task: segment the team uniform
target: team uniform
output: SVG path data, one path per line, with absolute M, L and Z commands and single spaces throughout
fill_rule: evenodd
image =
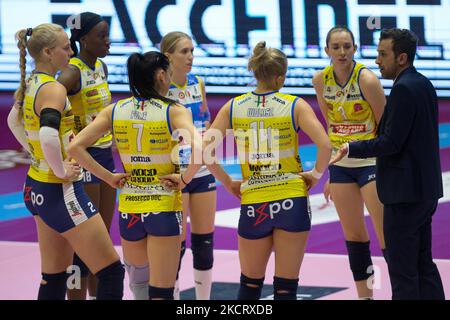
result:
M 69 99 L 73 107 L 73 111 L 75 124 L 75 133 L 79 132 L 90 123 L 92 122 L 101 110 L 110 104 L 111 98 L 111 94 L 108 85 L 103 63 L 100 59 L 96 59 L 95 67 L 93 70 L 79 58 L 75 57 L 70 60 L 70 65 L 78 69 L 80 73 L 80 91 L 69 94 Z M 112 153 L 112 134 L 108 132 L 95 142 L 92 146 L 87 149 L 88 153 L 101 165 L 111 172 L 115 172 L 115 168 Z M 84 171 L 83 179 L 84 183 L 100 183 L 100 179 L 92 174 L 88 171 Z
M 311 226 L 307 187 L 305 182 L 298 174 L 303 171 L 298 151 L 298 130 L 295 126 L 294 116 L 294 108 L 297 97 L 276 92 L 258 94 L 251 92 L 234 98 L 231 103 L 230 119 L 232 128 L 234 132 L 243 178 L 241 186 L 241 212 L 238 229 L 239 236 L 248 239 L 258 239 L 271 235 L 274 228 L 294 232 L 309 231 Z
M 333 149 L 333 155 L 345 143 L 357 140 L 367 140 L 375 138 L 376 134 L 376 121 L 371 106 L 365 99 L 359 85 L 359 77 L 362 70 L 366 68 L 363 64 L 355 62 L 353 70 L 347 83 L 342 87 L 336 82 L 334 74 L 334 69 L 332 65 L 325 68 L 322 77 L 324 85 L 323 96 L 327 104 L 328 132 Z M 330 183 L 350 183 L 355 182 L 361 187 L 376 179 L 375 158 L 363 159 L 358 159 L 344 158 L 333 165 L 329 167 L 330 173 Z
M 170 125 L 169 112 L 170 104 L 157 99 L 147 100 L 141 100 L 131 97 L 117 102 L 112 112 L 114 138 L 120 155 L 121 161 L 126 172 L 131 174 L 124 186 L 120 191 L 119 202 L 120 219 L 119 224 L 121 236 L 127 241 L 136 241 L 142 239 L 148 235 L 161 236 L 173 236 L 181 234 L 181 213 L 182 207 L 180 191 L 166 189 L 160 182 L 159 176 L 175 173 L 179 173 L 178 159 L 171 160 L 172 149 L 177 148 L 177 141 L 172 140 L 172 131 Z
M 56 81 L 53 77 L 44 73 L 34 72 L 27 81 L 27 85 L 23 108 L 24 127 L 31 154 L 31 163 L 23 190 L 26 207 L 34 215 L 39 215 L 46 224 L 57 231 L 62 233 L 85 221 L 97 213 L 97 210 L 83 190 L 82 175 L 70 182 L 59 178 L 55 175 L 44 156 L 39 138 L 40 120 L 35 109 L 35 99 L 38 92 L 44 85 Z M 59 132 L 62 156 L 66 158 L 66 149 L 70 141 L 74 136 L 74 119 L 70 102 L 67 99 L 65 107 L 61 114 L 61 120 Z
M 201 87 L 202 83 L 202 79 L 197 76 L 188 73 L 186 82 L 183 86 L 179 86 L 175 83 L 171 83 L 167 96 L 181 104 L 191 111 L 194 125 L 199 133 L 202 134 L 206 131 L 206 126 L 205 122 L 210 121 L 210 114 L 208 110 L 203 108 L 203 101 L 207 98 L 203 96 Z M 194 176 L 192 181 L 181 191 L 184 193 L 198 193 L 216 190 L 216 185 L 214 177 L 205 166 L 202 166 Z M 191 153 L 191 149 L 190 145 L 181 145 L 179 154 L 180 158 L 180 164 L 181 172 L 184 172 L 189 164 Z

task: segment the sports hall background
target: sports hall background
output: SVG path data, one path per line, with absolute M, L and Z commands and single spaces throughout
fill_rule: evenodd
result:
M 19 78 L 17 51 L 14 46 L 13 35 L 16 30 L 51 21 L 65 25 L 69 16 L 83 11 L 92 11 L 103 15 L 111 24 L 112 53 L 105 60 L 109 68 L 113 102 L 127 96 L 126 71 L 123 67 L 129 52 L 153 50 L 162 33 L 180 30 L 192 35 L 196 45 L 193 71 L 206 80 L 208 103 L 213 119 L 222 105 L 235 94 L 251 90 L 254 83 L 245 69 L 246 58 L 255 42 L 266 40 L 269 46 L 281 47 L 289 56 L 290 71 L 284 92 L 299 95 L 311 104 L 319 119 L 323 122 L 311 85 L 311 74 L 330 63 L 323 51 L 325 33 L 335 24 L 346 24 L 352 29 L 360 48 L 355 58 L 364 63 L 379 75 L 374 58 L 379 27 L 400 27 L 413 29 L 420 37 L 417 67 L 434 82 L 439 94 L 441 160 L 445 194 L 433 219 L 433 256 L 441 272 L 447 297 L 450 297 L 450 62 L 450 27 L 446 18 L 450 12 L 450 1 L 394 0 L 390 1 L 352 0 L 345 1 L 273 0 L 172 1 L 122 0 L 118 1 L 0 0 L 0 299 L 36 299 L 40 273 L 40 264 L 36 230 L 33 219 L 23 204 L 21 192 L 27 169 L 28 157 L 23 153 L 7 127 L 6 118 L 13 101 L 12 94 Z M 343 234 L 333 204 L 325 204 L 322 191 L 325 176 L 319 185 L 312 189 L 310 197 L 313 215 L 313 224 L 301 273 L 298 295 L 299 299 L 354 299 L 356 295 L 348 265 Z M 239 202 L 219 186 L 216 218 L 213 299 L 233 299 L 239 280 L 236 231 L 239 212 Z M 371 238 L 371 247 L 378 273 L 374 294 L 376 299 L 390 299 L 390 290 L 386 269 L 369 217 L 365 217 Z M 184 259 L 180 277 L 182 298 L 193 299 L 192 260 L 189 249 Z M 299 139 L 299 149 L 304 168 L 309 169 L 314 164 L 315 148 L 302 133 Z M 116 213 L 111 230 L 111 237 L 121 255 L 121 251 Z M 240 176 L 239 165 L 229 164 L 225 169 L 236 178 Z M 264 287 L 263 295 L 270 299 L 271 289 L 269 284 Z M 267 283 L 272 281 L 273 267 L 269 267 L 266 276 Z M 392 82 L 382 81 L 387 95 Z M 132 296 L 126 287 L 125 299 Z M 175 14 L 178 19 L 168 19 Z M 33 70 L 31 63 L 26 70 Z M 116 164 L 121 168 L 116 155 Z

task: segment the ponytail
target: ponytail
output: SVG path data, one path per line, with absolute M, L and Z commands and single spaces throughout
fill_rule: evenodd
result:
M 155 88 L 155 78 L 157 71 L 161 69 L 168 72 L 170 62 L 167 57 L 162 53 L 155 51 L 151 51 L 144 54 L 134 53 L 127 59 L 127 66 L 130 90 L 135 98 L 151 99 L 155 98 L 161 100 L 167 103 L 175 103 L 175 101 L 161 95 Z
M 15 100 L 21 104 L 23 103 L 25 95 L 26 85 L 26 56 L 27 36 L 30 32 L 26 29 L 21 29 L 15 34 L 15 38 L 17 42 L 17 47 L 19 48 L 20 56 L 19 62 L 20 72 L 20 83 L 19 88 L 15 91 L 14 96 Z

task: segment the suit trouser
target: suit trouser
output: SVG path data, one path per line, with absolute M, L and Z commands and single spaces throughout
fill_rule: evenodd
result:
M 408 203 L 388 205 L 384 205 L 384 233 L 388 258 L 388 265 L 390 278 L 392 289 L 392 299 L 396 300 L 401 299 L 445 299 L 442 283 L 438 270 L 432 259 L 432 236 L 431 227 L 432 217 L 437 207 L 437 200 Z

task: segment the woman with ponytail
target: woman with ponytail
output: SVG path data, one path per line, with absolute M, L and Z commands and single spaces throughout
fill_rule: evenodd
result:
M 123 284 L 124 270 L 103 222 L 95 206 L 84 192 L 81 180 L 81 169 L 67 154 L 68 143 L 74 136 L 74 119 L 64 86 L 55 80 L 55 75 L 58 71 L 67 67 L 72 52 L 68 37 L 61 26 L 53 24 L 42 24 L 36 27 L 20 30 L 16 34 L 20 55 L 21 84 L 15 94 L 16 102 L 8 118 L 11 129 L 20 142 L 31 153 L 32 161 L 24 187 L 24 200 L 27 208 L 33 214 L 37 227 L 41 258 L 42 278 L 37 299 L 44 300 L 61 300 L 65 298 L 67 288 L 77 284 L 68 280 L 74 251 L 84 260 L 89 268 L 99 281 L 97 295 L 98 299 L 121 299 L 123 294 Z M 35 67 L 29 78 L 25 80 L 27 50 L 35 62 Z M 125 177 L 122 173 L 114 176 L 115 186 Z
M 97 116 L 101 110 L 111 103 L 111 94 L 108 87 L 107 78 L 108 73 L 106 65 L 100 58 L 104 58 L 109 52 L 110 43 L 109 36 L 109 24 L 97 14 L 90 12 L 84 12 L 74 17 L 75 24 L 71 31 L 71 46 L 74 54 L 69 63 L 69 67 L 63 70 L 58 79 L 66 88 L 72 106 L 75 119 L 75 134 L 79 132 Z M 116 190 L 85 169 L 83 177 L 84 189 L 97 208 L 108 230 L 110 229 L 116 202 Z M 94 300 L 97 286 L 96 279 L 76 254 L 73 263 L 81 268 L 81 284 L 80 289 L 68 290 L 68 296 L 69 300 L 86 300 L 86 292 L 89 288 L 89 298 Z M 111 172 L 116 172 L 112 152 L 112 138 L 111 133 L 106 133 L 88 149 L 92 156 Z M 80 49 L 78 52 L 77 43 L 78 41 Z
M 311 107 L 303 99 L 278 92 L 284 85 L 287 69 L 287 58 L 280 50 L 266 47 L 265 42 L 258 42 L 248 63 L 248 69 L 252 71 L 257 81 L 256 90 L 230 100 L 221 109 L 209 130 L 219 130 L 224 137 L 227 129 L 233 129 L 241 166 L 243 178 L 240 188 L 241 194 L 241 212 L 238 228 L 238 242 L 241 271 L 240 286 L 237 299 L 256 300 L 260 298 L 265 276 L 266 266 L 273 250 L 275 257 L 275 274 L 273 282 L 275 300 L 293 300 L 297 298 L 298 278 L 311 224 L 308 197 L 308 190 L 317 183 L 327 167 L 331 153 L 331 147 L 324 129 L 316 117 Z M 318 147 L 316 164 L 313 170 L 304 173 L 298 151 L 298 131 L 300 127 Z M 231 178 L 226 176 L 221 177 L 216 171 L 217 167 L 207 166 L 217 179 L 229 186 Z
M 166 97 L 170 84 L 170 67 L 168 58 L 161 53 L 152 51 L 144 54 L 135 53 L 130 56 L 127 62 L 130 89 L 132 96 L 107 107 L 97 116 L 95 120 L 80 132 L 71 143 L 69 153 L 84 167 L 104 181 L 112 185 L 114 175 L 95 160 L 86 149 L 107 132 L 112 131 L 124 169 L 130 177 L 119 193 L 119 225 L 124 258 L 130 282 L 130 287 L 136 299 L 172 299 L 179 261 L 181 226 L 181 191 L 167 188 L 161 181 L 166 176 L 179 172 L 178 157 L 178 140 L 172 139 L 172 132 L 179 131 L 184 141 L 190 141 L 193 152 L 191 163 L 181 177 L 183 181 L 180 187 L 185 187 L 191 180 L 202 162 L 200 158 L 198 165 L 192 163 L 201 152 L 200 138 L 194 127 L 190 111 Z
M 202 166 L 190 184 L 182 190 L 183 208 L 183 232 L 180 256 L 180 266 L 186 247 L 185 243 L 187 216 L 190 215 L 191 245 L 193 260 L 195 291 L 197 300 L 210 300 L 212 280 L 214 237 L 214 225 L 216 209 L 216 186 L 214 176 L 207 170 L 206 166 Z M 175 31 L 167 34 L 162 38 L 160 45 L 160 51 L 168 57 L 172 68 L 172 80 L 168 95 L 191 111 L 194 124 L 200 134 L 210 127 L 210 113 L 208 109 L 204 82 L 200 77 L 190 73 L 193 62 L 193 44 L 190 36 L 182 32 Z M 180 150 L 181 171 L 185 170 L 189 162 L 190 150 L 188 145 L 181 145 Z M 180 298 L 178 280 L 175 290 L 175 300 Z

